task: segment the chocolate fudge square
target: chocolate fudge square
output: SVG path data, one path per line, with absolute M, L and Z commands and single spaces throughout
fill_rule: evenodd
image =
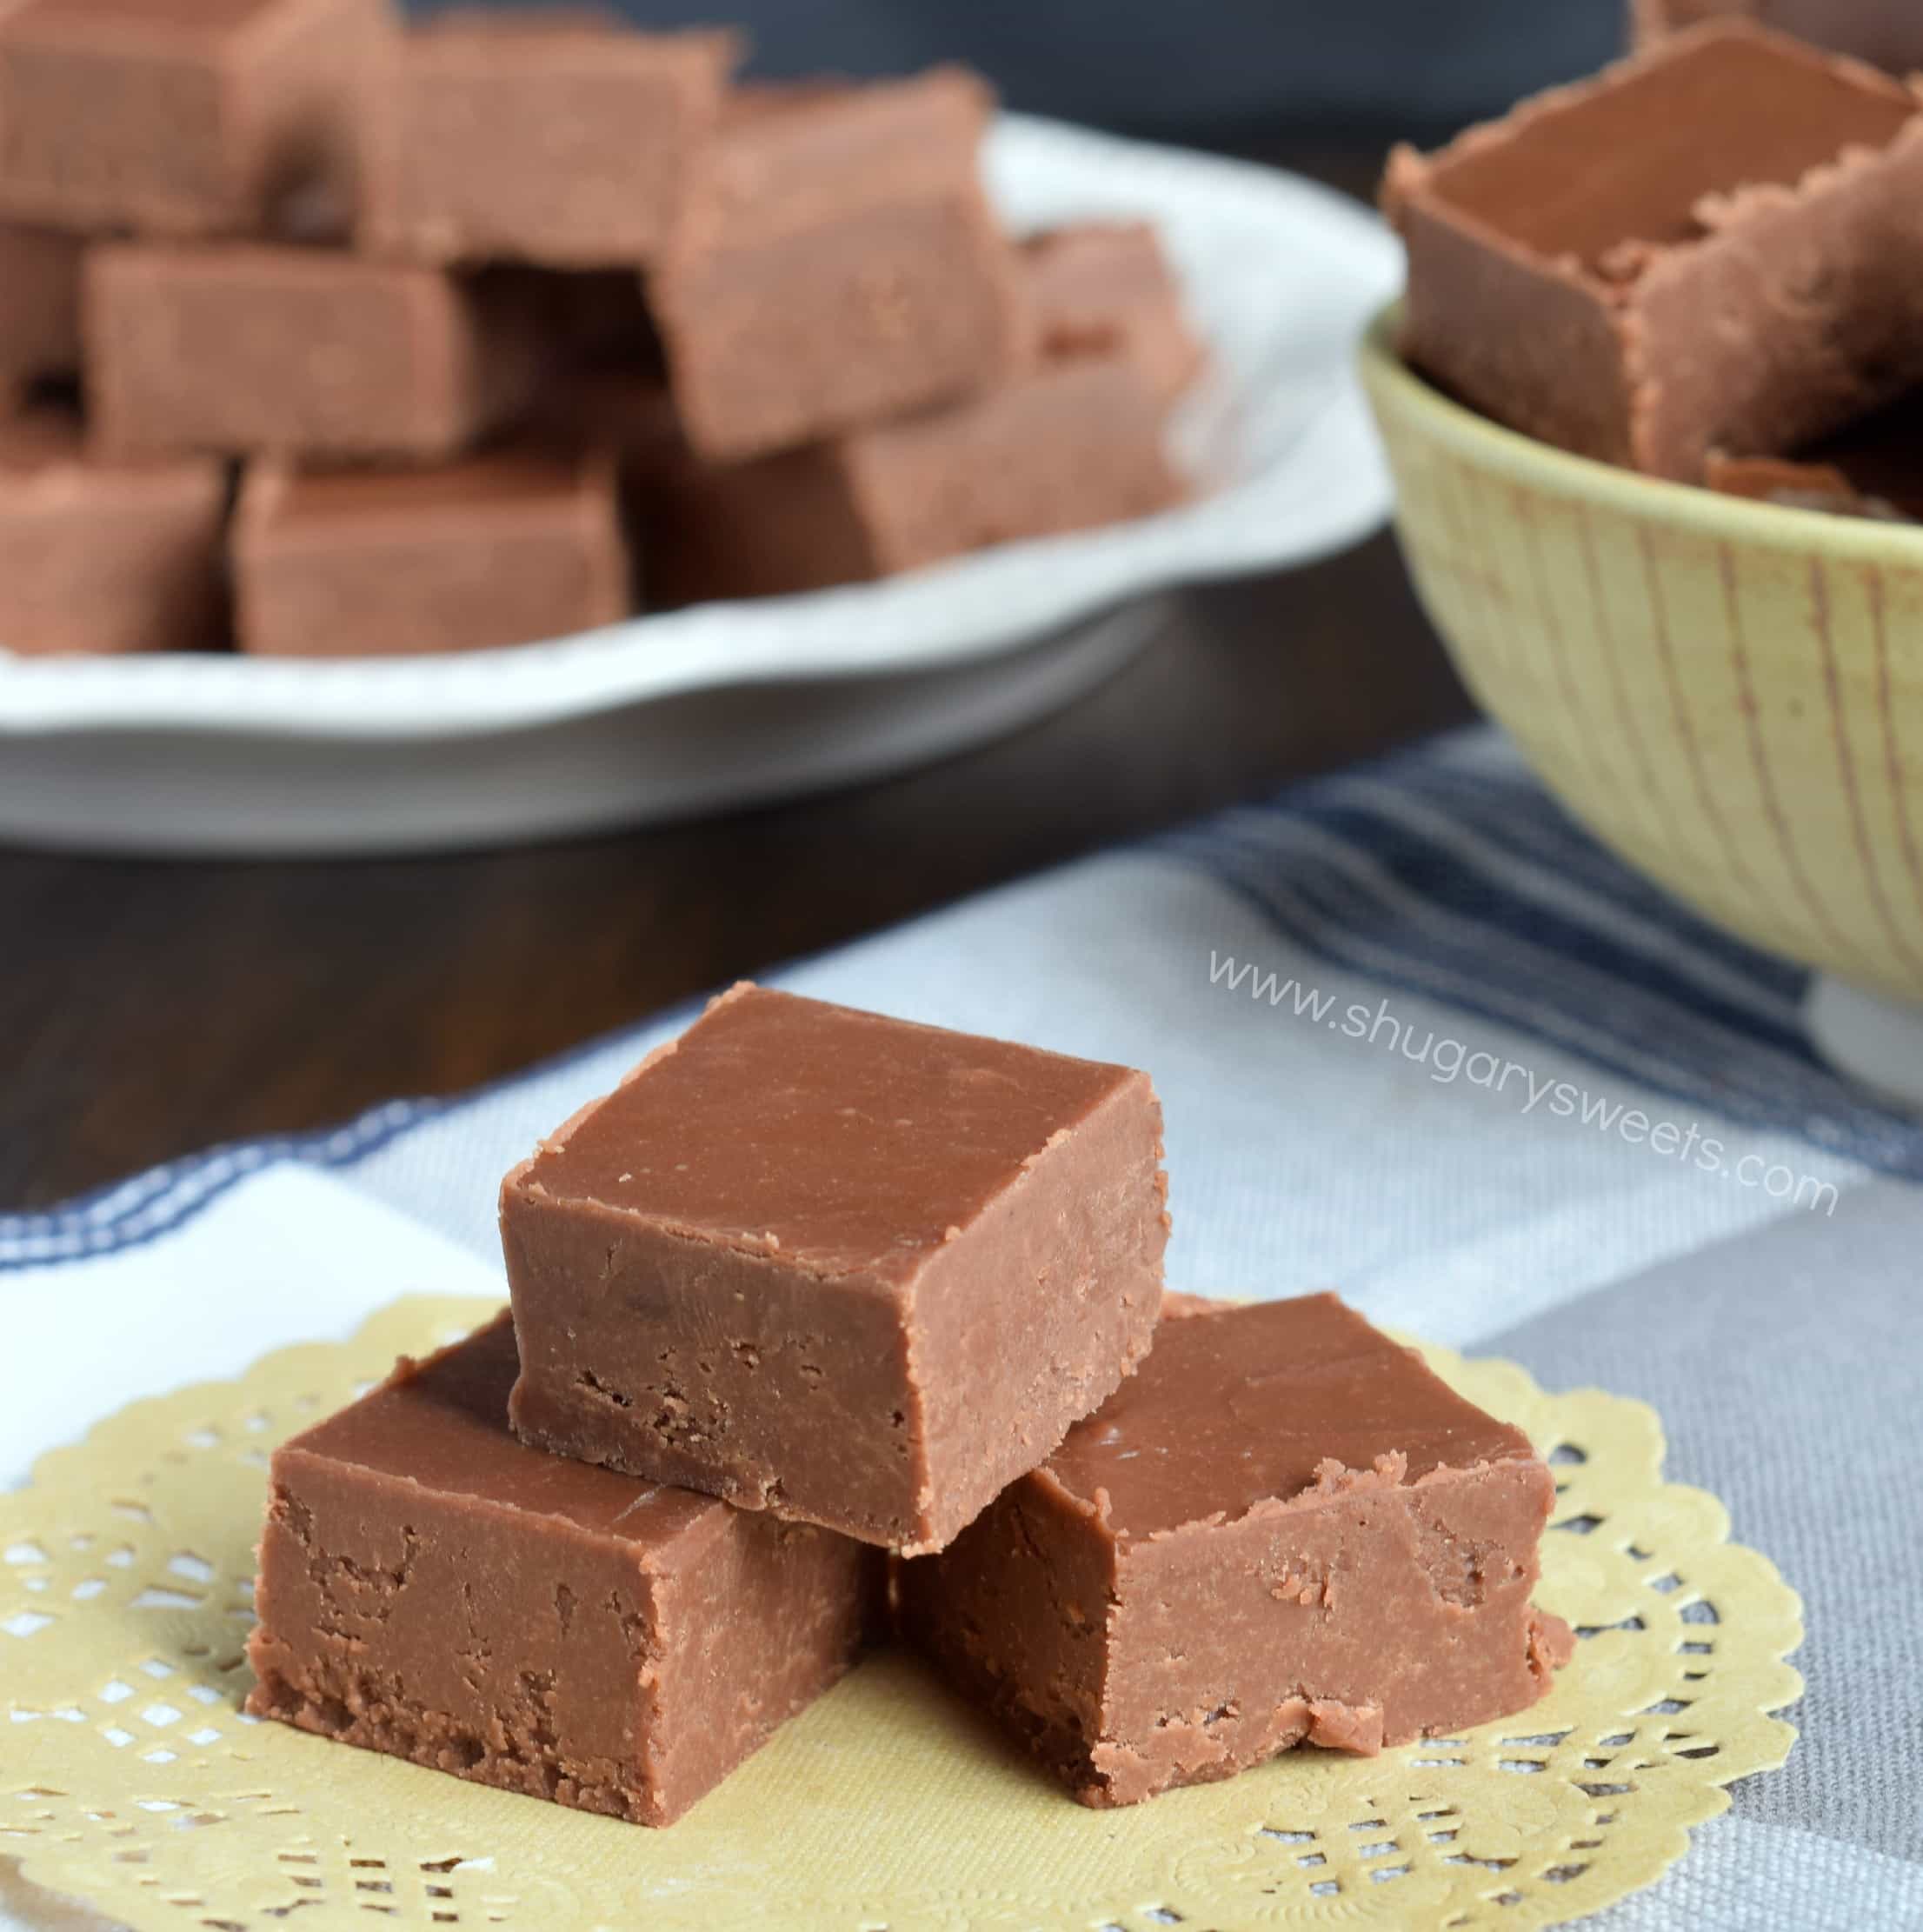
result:
M 1923 70 L 1923 11 L 1913 0 L 1631 0 L 1631 12 L 1638 44 L 1647 44 L 1664 36 L 1715 17 L 1736 16 L 1793 36 L 1809 43 L 1866 60 L 1899 77 Z
M 741 52 L 737 37 L 722 31 L 643 35 L 609 17 L 556 9 L 463 9 L 429 17 L 404 38 L 383 93 L 376 166 L 364 233 L 372 248 L 436 263 L 509 259 L 562 267 L 641 266 L 660 253 L 717 119 L 727 76 Z
M 363 104 L 392 21 L 385 0 L 28 0 L 0 10 L 0 209 L 14 217 L 83 231 L 120 230 L 183 237 L 264 232 L 282 222 L 345 227 L 358 189 Z
M 1051 361 L 1074 356 L 1121 355 L 1133 363 L 1156 397 L 1171 404 L 1196 377 L 1205 358 L 1155 230 L 1148 223 L 1080 223 L 1032 237 L 1021 246 L 1022 280 L 1041 357 Z
M 1065 534 L 1148 516 L 1181 502 L 1185 488 L 1164 452 L 1165 403 L 1135 357 L 1121 351 L 1050 358 L 982 397 L 848 432 L 812 445 L 735 465 L 684 461 L 669 479 L 646 528 L 650 590 L 669 603 L 795 592 L 917 569 L 998 543 Z
M 682 1038 L 649 1056 L 613 1093 L 577 1113 L 503 1181 L 501 1228 L 523 1362 L 509 1414 L 527 1442 L 907 1551 L 938 1549 L 1113 1390 L 1148 1349 L 1156 1316 L 1167 1226 L 1159 1105 L 1146 1075 L 742 985 L 718 997 Z
M 371 1393 L 288 1442 L 274 1455 L 249 1656 L 257 1680 L 246 1705 L 255 1714 L 495 1787 L 649 1825 L 669 1824 L 848 1670 L 874 1623 L 883 1582 L 875 1553 L 836 1536 L 528 1449 L 509 1432 L 504 1412 L 517 1366 L 513 1328 L 507 1315 L 424 1362 L 404 1361 Z
M 329 250 L 244 244 L 201 248 L 119 243 L 90 250 L 83 271 L 83 317 L 91 423 L 102 447 L 118 452 L 204 450 L 355 459 L 390 457 L 429 460 L 452 456 L 529 404 L 542 369 L 531 309 L 518 284 L 452 276 L 428 267 L 375 262 Z
M 984 390 L 1008 374 L 1023 340 L 1014 283 L 1013 250 L 998 231 L 979 181 L 978 155 L 991 100 L 984 85 L 960 70 L 938 70 L 909 80 L 853 88 L 802 89 L 753 97 L 749 106 L 726 114 L 669 249 L 649 281 L 683 425 L 692 446 L 712 459 L 737 459 L 807 442 L 863 422 Z
M 1915 94 L 1878 71 L 1737 21 L 1696 28 L 1583 84 L 1547 93 L 1427 157 L 1400 149 L 1388 171 L 1384 199 L 1409 250 L 1404 354 L 1447 390 L 1507 426 L 1573 451 L 1683 481 L 1700 481 L 1710 450 L 1748 456 L 1823 435 L 1923 377 L 1923 124 Z
M 326 470 L 263 461 L 250 467 L 236 516 L 233 547 L 237 642 L 245 651 L 270 656 L 403 655 L 498 647 L 570 635 L 621 620 L 629 610 L 627 559 L 611 456 L 562 457 L 504 448 L 430 469 Z
M 944 1552 L 900 1567 L 899 1602 L 905 1630 L 969 1696 L 980 1700 L 1087 1805 L 1115 1806 L 1234 1774 L 1303 1742 L 1360 1753 L 1513 1714 L 1540 1698 L 1570 1645 L 1567 1628 L 1532 1608 L 1540 1536 L 1554 1502 L 1553 1476 L 1522 1436 L 1455 1395 L 1421 1362 L 1328 1294 L 1165 1319 L 1148 1361 L 1041 1468 L 1014 1483 Z
M 215 460 L 192 457 L 129 463 L 104 461 L 89 451 L 77 417 L 43 407 L 0 422 L 0 649 L 25 655 L 209 650 L 223 643 L 223 545 L 228 490 L 224 467 Z
M 1150 515 L 1181 502 L 1185 486 L 1164 452 L 1167 411 L 1201 359 L 1153 230 L 1143 224 L 1088 224 L 1035 237 L 1020 250 L 1018 280 L 1033 335 L 1021 372 L 986 395 L 852 430 L 794 450 L 740 463 L 709 463 L 683 450 L 675 462 L 655 466 L 642 526 L 651 592 L 667 603 L 793 592 L 890 576 L 1002 542 L 1068 533 Z

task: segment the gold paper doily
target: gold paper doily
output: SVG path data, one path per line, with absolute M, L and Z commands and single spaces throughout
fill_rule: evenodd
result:
M 1517 1719 L 1366 1760 L 1299 1751 L 1234 1779 L 1111 1812 L 1080 1809 L 902 1656 L 871 1659 L 674 1828 L 656 1832 L 494 1791 L 242 1716 L 251 1569 L 269 1446 L 369 1384 L 401 1351 L 422 1353 L 493 1312 L 481 1302 L 409 1298 L 377 1315 L 352 1342 L 279 1351 L 240 1378 L 133 1405 L 40 1464 L 30 1487 L 0 1501 L 0 1681 L 6 1695 L 0 1844 L 37 1881 L 146 1932 L 333 1927 L 713 1929 L 764 1922 L 794 1932 L 962 1932 L 1056 1927 L 1140 1932 L 1181 1923 L 1213 1932 L 1270 1926 L 1537 1927 L 1581 1916 L 1653 1882 L 1687 1846 L 1687 1829 L 1726 1809 L 1728 1782 L 1782 1763 L 1795 1732 L 1772 1715 L 1799 1695 L 1800 1601 L 1765 1557 L 1729 1542 L 1727 1513 L 1711 1495 L 1661 1482 L 1662 1434 L 1647 1406 L 1594 1391 L 1547 1396 L 1516 1366 L 1426 1350 L 1439 1371 L 1481 1404 L 1520 1423 L 1555 1464 L 1561 1491 L 1538 1599 L 1587 1634 L 1551 1696 Z

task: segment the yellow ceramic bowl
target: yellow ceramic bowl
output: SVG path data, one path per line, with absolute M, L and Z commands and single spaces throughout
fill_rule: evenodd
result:
M 1602 841 L 1708 917 L 1751 942 L 1906 1003 L 1923 1002 L 1923 530 L 1762 505 L 1646 477 L 1564 453 L 1503 429 L 1447 398 L 1405 366 L 1394 348 L 1399 309 L 1379 316 L 1363 348 L 1363 374 L 1395 475 L 1399 536 L 1424 605 L 1477 700 L 1507 728 L 1544 782 Z

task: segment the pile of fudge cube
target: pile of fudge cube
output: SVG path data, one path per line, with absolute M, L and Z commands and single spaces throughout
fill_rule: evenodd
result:
M 1165 452 L 1167 416 L 1199 358 L 1155 234 L 1141 223 L 1089 223 L 1016 241 L 997 225 L 981 182 L 990 91 L 958 68 L 888 82 L 743 83 L 742 38 L 728 30 L 645 34 L 609 16 L 535 6 L 399 18 L 390 0 L 0 0 L 0 650 L 98 653 L 220 648 L 286 657 L 469 650 L 579 633 L 653 606 L 871 580 L 1001 542 L 1088 529 L 1165 510 L 1184 490 Z
M 545 1139 L 501 1184 L 509 1309 L 283 1444 L 273 1456 L 250 1649 L 253 1713 L 486 1784 L 650 1825 L 677 1818 L 880 1643 L 902 1642 L 1088 1805 L 1118 1806 L 1245 1769 L 1301 1744 L 1358 1754 L 1506 1716 L 1541 1698 L 1574 1647 L 1567 1626 L 1532 1605 L 1554 1477 L 1520 1430 L 1482 1412 L 1331 1294 L 1239 1304 L 1162 1292 L 1167 1195 L 1159 1100 L 1142 1072 L 741 985 Z M 775 1786 L 763 1802 L 792 1809 L 808 1794 Z
M 1923 523 L 1923 10 L 1913 0 L 1869 0 L 1835 8 L 1811 0 L 1634 0 L 1634 52 L 1588 81 L 1544 93 L 1427 156 L 1404 148 L 1392 158 L 1383 198 L 1409 250 L 1404 354 L 1442 387 L 1505 425 L 1571 451 L 1668 479 L 1791 506 Z

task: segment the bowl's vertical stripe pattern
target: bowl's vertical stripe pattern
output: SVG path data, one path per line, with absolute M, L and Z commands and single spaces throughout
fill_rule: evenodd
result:
M 1420 595 L 1477 699 L 1507 727 L 1547 783 L 1580 817 L 1628 859 L 1746 939 L 1900 996 L 1923 1000 L 1923 541 L 1915 533 L 1685 493 L 1547 452 L 1481 424 L 1391 366 L 1378 351 L 1368 374 L 1399 490 L 1398 527 Z

